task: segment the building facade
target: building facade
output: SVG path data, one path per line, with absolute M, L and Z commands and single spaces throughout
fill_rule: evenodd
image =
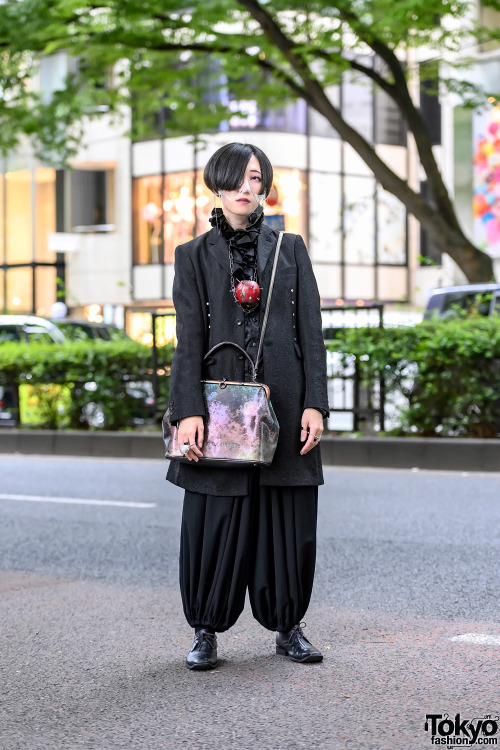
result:
M 422 264 L 420 254 L 425 242 L 418 225 L 395 196 L 384 191 L 352 148 L 338 137 L 327 121 L 301 101 L 279 110 L 263 113 L 253 101 L 235 103 L 240 113 L 223 124 L 218 132 L 201 137 L 162 137 L 132 143 L 104 118 L 87 125 L 84 142 L 71 172 L 55 170 L 35 161 L 29 150 L 4 162 L 1 179 L 0 307 L 9 312 L 21 311 L 49 315 L 54 301 L 63 299 L 72 313 L 125 325 L 135 338 L 150 341 L 152 312 L 172 311 L 174 247 L 207 230 L 214 199 L 202 182 L 203 169 L 210 155 L 222 144 L 236 140 L 254 143 L 267 153 L 275 169 L 275 181 L 265 209 L 268 223 L 303 236 L 309 249 L 324 305 L 375 300 L 391 305 L 413 307 L 424 304 L 428 289 L 453 281 L 453 267 Z M 420 186 L 417 162 L 399 113 L 388 98 L 350 75 L 329 93 L 348 121 L 373 143 L 380 156 L 417 190 Z M 172 337 L 172 320 L 165 317 L 159 339 Z M 440 156 L 440 120 L 435 149 Z M 49 68 L 56 84 L 59 73 Z

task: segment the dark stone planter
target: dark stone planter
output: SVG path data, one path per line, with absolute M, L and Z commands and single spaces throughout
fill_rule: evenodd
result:
M 360 437 L 356 438 L 326 436 L 320 441 L 324 465 L 384 468 L 413 468 L 460 471 L 500 471 L 500 439 Z M 164 457 L 163 446 L 160 431 L 153 433 L 130 432 L 27 430 L 4 428 L 0 430 L 0 453 L 7 454 L 15 453 L 45 455 L 140 458 L 160 459 Z

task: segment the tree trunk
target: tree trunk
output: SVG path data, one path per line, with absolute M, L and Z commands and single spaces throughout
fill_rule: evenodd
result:
M 349 143 L 371 170 L 374 176 L 385 189 L 395 195 L 417 219 L 437 247 L 443 252 L 448 254 L 458 265 L 471 283 L 494 281 L 494 271 L 492 259 L 488 254 L 482 251 L 467 239 L 459 225 L 453 210 L 447 211 L 433 206 L 409 186 L 408 182 L 402 179 L 380 158 L 375 149 L 362 135 L 348 124 L 317 82 L 313 80 L 308 82 L 308 102 L 329 121 L 345 142 Z
M 430 224 L 426 222 L 427 226 L 421 222 L 437 248 L 451 257 L 463 272 L 470 283 L 477 283 L 494 281 L 494 271 L 492 258 L 486 253 L 479 249 L 469 241 L 461 231 L 446 225 L 446 232 L 441 232 L 439 228 L 444 222 L 436 210 L 439 220 Z

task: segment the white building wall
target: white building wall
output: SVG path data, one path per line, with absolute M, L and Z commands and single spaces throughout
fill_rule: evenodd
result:
M 86 129 L 84 144 L 71 166 L 77 168 L 114 169 L 113 217 L 114 231 L 107 233 L 81 234 L 81 249 L 77 252 L 66 256 L 66 283 L 70 293 L 68 302 L 71 307 L 92 304 L 125 304 L 131 300 L 132 230 L 130 165 L 131 141 L 123 135 L 129 124 L 126 118 L 119 130 L 104 117 L 100 120 L 89 123 Z

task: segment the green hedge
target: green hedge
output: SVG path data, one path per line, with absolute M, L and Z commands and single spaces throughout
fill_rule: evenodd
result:
M 344 361 L 356 359 L 362 382 L 372 385 L 383 373 L 387 395 L 402 403 L 397 432 L 427 435 L 462 435 L 487 437 L 496 436 L 500 429 L 500 320 L 487 318 L 457 319 L 444 322 L 428 321 L 412 327 L 342 329 L 328 347 L 331 351 L 340 352 Z M 20 386 L 21 403 L 29 399 L 36 403 L 36 418 L 30 423 L 58 428 L 89 428 L 122 429 L 132 426 L 141 412 L 142 399 L 131 396 L 130 383 L 152 382 L 152 350 L 134 341 L 117 339 L 109 342 L 69 342 L 63 345 L 6 343 L 0 344 L 0 384 Z M 173 346 L 159 349 L 159 400 L 156 406 L 156 418 L 162 415 L 168 400 L 168 369 L 172 358 Z M 96 407 L 104 421 L 98 426 L 88 417 Z M 342 362 L 338 363 L 338 375 L 342 369 Z
M 30 343 L 1 343 L 0 348 L 0 378 L 3 385 L 19 386 L 21 415 L 27 413 L 29 400 L 36 425 L 57 428 L 102 428 L 115 430 L 132 426 L 142 415 L 151 417 L 152 407 L 144 407 L 148 388 L 142 399 L 140 383 L 152 383 L 152 349 L 129 339 L 116 339 L 111 341 L 82 341 L 68 342 L 62 345 Z M 159 396 L 155 417 L 164 411 L 168 398 L 169 379 L 167 373 L 173 355 L 173 346 L 159 348 Z M 102 424 L 96 424 L 91 414 L 101 416 Z
M 500 432 L 500 321 L 495 318 L 457 318 L 446 322 L 427 321 L 412 327 L 381 329 L 373 328 L 343 329 L 328 347 L 331 351 L 341 352 L 343 362 L 355 355 L 362 381 L 370 385 L 383 374 L 388 396 L 397 396 L 405 404 L 400 414 L 399 432 L 427 435 L 445 435 L 492 437 Z

